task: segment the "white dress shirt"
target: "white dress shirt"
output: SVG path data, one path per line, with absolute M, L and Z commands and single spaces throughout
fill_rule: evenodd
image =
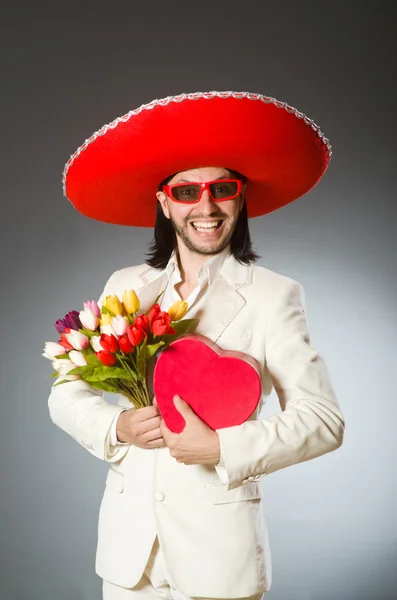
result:
M 221 252 L 207 260 L 199 269 L 196 275 L 198 284 L 186 299 L 188 306 L 188 311 L 197 302 L 204 302 L 206 294 L 217 273 L 226 257 L 230 254 L 230 245 Z M 173 303 L 181 298 L 175 288 L 175 285 L 182 281 L 176 254 L 174 250 L 166 266 L 168 278 L 168 283 L 164 293 L 159 302 L 161 310 L 168 310 Z M 115 417 L 110 430 L 109 439 L 109 444 L 113 446 L 120 445 L 129 445 L 118 440 L 116 431 L 118 419 L 122 411 Z M 223 483 L 227 483 L 228 476 L 224 466 L 222 447 L 221 445 L 220 461 L 215 467 L 219 476 Z

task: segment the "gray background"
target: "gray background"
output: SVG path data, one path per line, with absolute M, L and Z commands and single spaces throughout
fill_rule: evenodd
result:
M 185 92 L 227 90 L 260 92 L 291 104 L 316 121 L 333 145 L 332 163 L 320 184 L 306 196 L 276 212 L 250 221 L 254 247 L 262 257 L 259 264 L 299 280 L 305 288 L 308 321 L 313 343 L 325 358 L 346 420 L 345 442 L 338 451 L 261 479 L 273 559 L 273 584 L 266 600 L 395 599 L 397 546 L 396 517 L 396 321 L 395 96 L 394 92 L 396 23 L 391 2 L 274 2 L 248 1 L 164 3 L 113 2 L 102 8 L 96 3 L 32 3 L 31 7 L 17 3 L 1 15 L 1 243 L 2 317 L 0 433 L 1 470 L 0 519 L 0 600 L 92 600 L 101 598 L 101 580 L 94 572 L 98 511 L 108 467 L 53 425 L 48 412 L 51 364 L 40 355 L 45 341 L 58 339 L 52 323 L 71 309 L 81 310 L 84 299 L 98 298 L 109 275 L 121 267 L 144 262 L 153 230 L 109 225 L 85 218 L 62 195 L 61 176 L 65 161 L 91 133 L 118 116 L 154 99 Z M 281 410 L 273 392 L 263 412 L 263 419 Z M 157 139 L 167 153 L 166 141 Z

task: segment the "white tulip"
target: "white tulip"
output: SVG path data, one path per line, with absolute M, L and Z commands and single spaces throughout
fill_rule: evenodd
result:
M 76 366 L 71 360 L 65 359 L 55 359 L 52 363 L 53 368 L 61 375 L 65 375 L 71 370 L 75 368 L 76 368 Z
M 119 315 L 114 316 L 112 319 L 111 325 L 118 336 L 120 336 L 124 335 L 127 331 L 129 324 L 129 323 L 125 316 Z
M 61 344 L 54 342 L 46 342 L 45 344 L 43 356 L 48 359 L 53 360 L 54 360 L 56 356 L 63 354 L 64 354 L 68 351 Z
M 103 350 L 103 349 L 100 343 L 100 336 L 92 336 L 90 340 L 90 343 L 95 352 L 98 352 Z
M 104 333 L 110 335 L 110 334 L 114 335 L 118 340 L 118 336 L 112 325 L 108 324 L 103 324 L 105 325 L 101 325 L 100 328 L 101 333 Z M 102 349 L 103 351 L 103 348 Z
M 72 362 L 77 366 L 84 366 L 88 364 L 86 360 L 86 359 L 82 353 L 76 350 L 73 350 L 69 352 L 69 356 Z
M 95 331 L 99 323 L 99 319 L 88 307 L 84 310 L 79 312 L 79 317 L 83 327 L 91 331 Z

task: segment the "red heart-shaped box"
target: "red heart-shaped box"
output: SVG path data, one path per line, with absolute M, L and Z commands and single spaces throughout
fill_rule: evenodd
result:
M 238 351 L 223 350 L 211 340 L 199 334 L 186 334 L 171 343 L 159 355 L 153 373 L 153 389 L 160 412 L 168 428 L 178 434 L 185 428 L 185 420 L 174 405 L 173 396 L 178 395 L 189 404 L 195 413 L 209 426 L 214 430 L 221 428 L 242 424 L 252 415 L 260 399 L 261 391 L 260 367 L 256 360 L 250 356 Z

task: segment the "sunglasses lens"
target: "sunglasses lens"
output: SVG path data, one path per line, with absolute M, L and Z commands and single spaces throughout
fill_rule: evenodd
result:
M 194 202 L 198 199 L 200 192 L 200 186 L 188 184 L 187 185 L 177 186 L 172 189 L 172 194 L 174 199 L 178 201 L 187 202 L 192 201 L 190 202 Z
M 236 181 L 230 182 L 226 182 L 220 181 L 210 185 L 211 194 L 212 194 L 214 198 L 219 199 L 224 199 L 235 196 L 237 193 L 238 185 Z

